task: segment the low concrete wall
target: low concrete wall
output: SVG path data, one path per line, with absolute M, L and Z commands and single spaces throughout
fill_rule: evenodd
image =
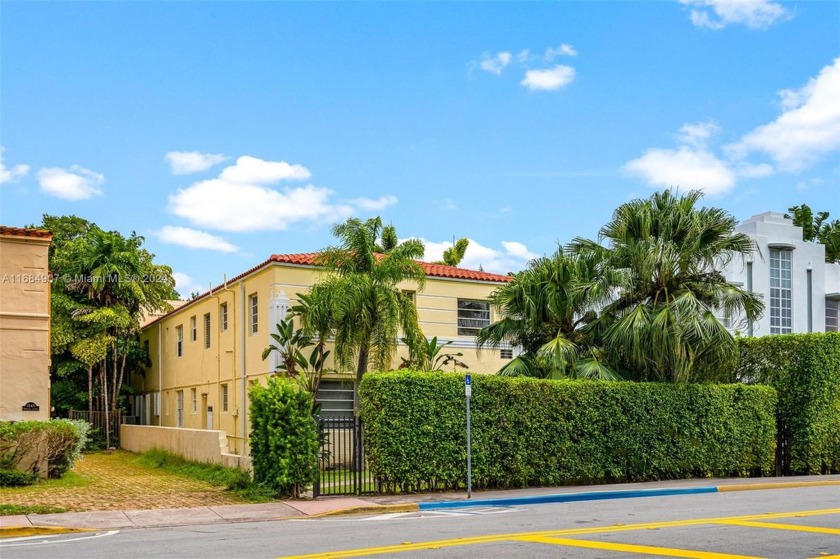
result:
M 250 457 L 231 454 L 228 448 L 226 431 L 205 430 L 122 424 L 120 428 L 120 445 L 122 449 L 139 453 L 154 449 L 166 451 L 192 461 L 219 464 L 229 467 L 251 470 L 251 462 Z

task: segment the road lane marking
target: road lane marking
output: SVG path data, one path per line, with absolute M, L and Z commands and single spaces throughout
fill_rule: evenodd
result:
M 734 517 L 725 517 L 653 522 L 628 525 L 621 525 L 514 533 L 460 538 L 414 543 L 307 554 L 282 557 L 278 559 L 338 559 L 432 549 L 509 541 L 525 537 L 549 537 L 621 532 L 659 528 L 680 527 L 715 524 L 721 521 L 746 521 L 840 514 L 840 508 L 760 514 Z
M 733 525 L 745 527 L 749 527 L 784 530 L 808 532 L 826 534 L 840 535 L 840 529 L 823 527 L 818 527 L 777 523 L 772 523 L 741 520 L 725 520 L 723 521 L 715 522 L 715 524 L 729 525 Z
M 99 533 L 93 535 L 77 537 L 71 537 L 75 535 L 71 533 L 61 535 L 66 536 L 72 536 L 64 539 L 49 540 L 45 539 L 53 536 L 35 536 L 24 538 L 27 540 L 40 540 L 34 541 L 20 542 L 20 539 L 12 540 L 5 540 L 10 542 L 8 543 L 4 542 L 0 543 L 0 549 L 10 547 L 14 547 L 31 546 L 35 545 L 40 546 L 51 544 L 73 543 L 79 541 L 93 539 L 110 536 L 117 534 L 120 530 L 110 530 L 110 531 Z M 16 541 L 20 543 L 10 543 Z
M 762 483 L 758 483 L 739 485 L 722 485 L 717 487 L 717 492 L 728 492 L 754 490 L 777 489 L 802 488 L 821 486 L 836 486 L 840 485 L 840 481 L 812 481 L 790 482 Z
M 536 536 L 515 538 L 518 541 L 555 545 L 621 552 L 693 559 L 761 559 L 756 557 L 703 551 L 630 544 L 571 539 L 567 538 L 543 537 Z

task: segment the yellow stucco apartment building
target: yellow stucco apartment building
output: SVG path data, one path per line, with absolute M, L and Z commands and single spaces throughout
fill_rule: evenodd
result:
M 249 430 L 247 391 L 249 384 L 275 371 L 276 359 L 262 360 L 262 351 L 273 342 L 269 335 L 288 307 L 297 303 L 297 294 L 306 292 L 325 272 L 314 265 L 316 253 L 274 255 L 264 262 L 146 325 L 141 332 L 141 342 L 147 345 L 153 363 L 144 376 L 131 379 L 136 393 L 132 401 L 132 412 L 138 424 L 225 431 L 231 453 L 247 455 L 246 436 Z M 511 349 L 476 351 L 475 339 L 476 330 L 490 323 L 492 310 L 486 300 L 492 291 L 511 279 L 506 276 L 422 262 L 427 278 L 424 290 L 409 282 L 400 287 L 414 292 L 420 324 L 427 338 L 437 336 L 440 342 L 453 341 L 446 351 L 463 353 L 462 360 L 475 372 L 494 372 L 513 357 Z M 352 413 L 352 376 L 347 374 L 345 383 L 335 376 L 324 381 L 318 393 L 324 414 L 337 416 Z M 407 355 L 403 346 L 399 353 Z
M 48 254 L 52 237 L 49 231 L 0 226 L 0 421 L 43 420 L 50 418 L 50 276 L 48 266 Z

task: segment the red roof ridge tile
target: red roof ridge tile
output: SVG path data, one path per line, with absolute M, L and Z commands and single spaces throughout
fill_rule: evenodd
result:
M 52 233 L 48 230 L 33 228 L 23 228 L 0 225 L 0 235 L 16 236 L 21 237 L 31 237 L 47 239 L 52 239 Z

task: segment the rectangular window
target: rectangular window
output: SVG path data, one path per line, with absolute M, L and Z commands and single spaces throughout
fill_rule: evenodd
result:
M 222 392 L 221 396 L 222 402 L 222 411 L 227 413 L 229 405 L 229 388 L 227 383 L 221 385 Z
M 317 393 L 316 402 L 321 405 L 320 416 L 325 419 L 348 418 L 353 418 L 353 383 L 344 381 L 324 380 L 319 385 Z
M 182 428 L 183 426 L 184 399 L 184 394 L 183 390 L 179 390 L 176 392 L 177 400 L 177 427 Z
M 220 306 L 220 320 L 221 330 L 225 332 L 228 328 L 228 307 L 227 303 L 222 303 Z
M 792 332 L 792 250 L 770 249 L 770 334 L 784 334 Z
M 211 339 L 210 330 L 211 324 L 210 313 L 206 313 L 204 316 L 204 348 L 210 348 L 211 343 Z
M 191 341 L 195 342 L 197 339 L 197 327 L 196 316 L 192 316 L 190 319 L 191 337 Z
M 197 388 L 191 388 L 191 411 L 193 414 L 197 413 L 198 406 L 197 405 Z
M 250 308 L 250 330 L 252 334 L 257 333 L 258 331 L 258 298 L 257 294 L 253 294 L 249 296 Z
M 180 325 L 176 327 L 176 337 L 177 343 L 176 342 L 177 353 L 178 358 L 183 355 L 183 326 Z
M 458 335 L 463 336 L 476 336 L 481 328 L 489 326 L 490 322 L 490 313 L 489 302 L 485 301 L 458 299 L 457 321 Z
M 836 300 L 827 300 L 825 310 L 825 332 L 837 332 L 840 325 L 840 301 Z

